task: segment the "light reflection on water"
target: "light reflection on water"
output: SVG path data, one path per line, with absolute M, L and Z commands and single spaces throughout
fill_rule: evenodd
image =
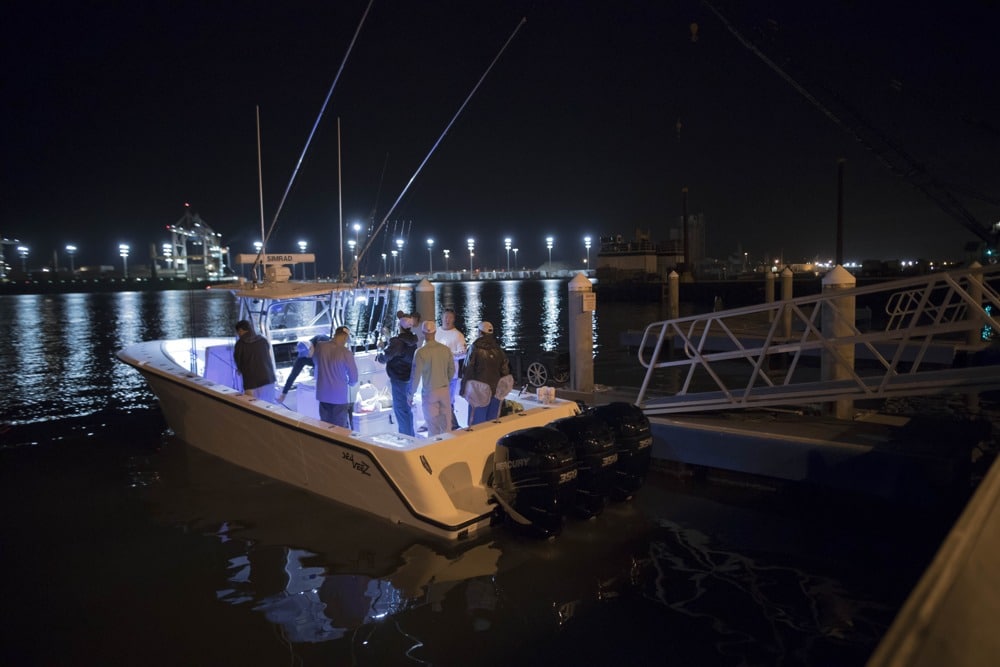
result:
M 13 608 L 37 609 L 16 618 L 12 634 L 41 652 L 38 663 L 61 664 L 79 657 L 84 646 L 93 664 L 121 662 L 121 637 L 128 637 L 135 663 L 186 664 L 197 654 L 203 664 L 337 664 L 380 665 L 405 664 L 467 665 L 663 664 L 669 655 L 678 664 L 753 664 L 862 664 L 921 568 L 911 560 L 929 557 L 935 537 L 888 539 L 873 549 L 882 528 L 830 523 L 826 515 L 775 517 L 752 492 L 733 500 L 694 495 L 695 482 L 648 484 L 631 503 L 613 505 L 596 521 L 573 523 L 553 542 L 531 542 L 499 529 L 479 542 L 447 546 L 220 461 L 175 441 L 126 429 L 108 419 L 109 426 L 83 444 L 2 451 L 0 491 L 4 506 L 24 509 L 6 516 L 3 556 L 4 571 L 23 573 L 5 592 Z M 115 359 L 114 351 L 132 342 L 163 337 L 230 336 L 237 312 L 226 291 L 4 296 L 0 302 L 0 363 L 9 371 L 0 382 L 0 409 L 7 423 L 42 425 L 56 442 L 73 416 L 152 415 L 155 402 L 138 373 Z M 505 345 L 531 351 L 566 348 L 566 280 L 437 284 L 437 306 L 452 305 L 466 334 L 483 318 L 494 322 Z M 661 304 L 599 302 L 593 318 L 596 381 L 637 385 L 642 370 L 618 342 L 620 332 L 662 318 Z M 389 310 L 412 310 L 412 292 L 403 292 Z M 801 535 L 813 533 L 811 549 L 800 551 Z M 63 609 L 62 623 L 38 624 Z M 36 460 L 31 449 L 57 454 Z M 864 596 L 874 586 L 880 592 L 874 602 Z
M 0 296 L 0 339 L 11 342 L 0 347 L 0 366 L 8 370 L 0 381 L 0 414 L 8 424 L 44 423 L 51 420 L 92 415 L 100 412 L 147 408 L 155 403 L 140 375 L 117 360 L 113 353 L 127 344 L 152 339 L 192 335 L 230 335 L 235 311 L 232 297 L 228 292 L 214 291 L 185 292 L 166 291 L 81 294 Z
M 139 341 L 192 336 L 230 336 L 237 315 L 236 302 L 227 290 L 180 291 L 0 296 L 0 339 L 11 342 L 0 349 L 0 363 L 7 371 L 0 382 L 0 413 L 8 424 L 28 424 L 69 417 L 82 417 L 107 410 L 128 410 L 152 406 L 156 402 L 137 372 L 116 360 L 113 353 L 127 345 Z M 438 314 L 446 305 L 456 308 L 456 324 L 471 342 L 482 319 L 494 322 L 497 337 L 505 347 L 530 353 L 567 349 L 566 308 L 569 281 L 550 279 L 535 281 L 483 281 L 435 284 Z M 638 328 L 660 316 L 660 304 L 625 304 L 599 303 L 593 319 L 596 382 L 639 386 L 643 370 L 619 343 L 619 334 L 627 328 Z M 397 309 L 413 311 L 413 291 L 400 291 L 388 306 L 390 323 Z M 351 329 L 359 339 L 379 322 L 369 324 L 360 310 Z

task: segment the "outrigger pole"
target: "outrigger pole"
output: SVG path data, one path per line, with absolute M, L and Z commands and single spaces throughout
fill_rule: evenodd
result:
M 278 218 L 300 168 L 303 160 L 336 86 L 368 14 L 375 0 L 370 1 L 364 12 L 353 36 L 339 68 L 307 139 L 306 143 L 297 162 L 285 191 L 280 201 L 271 224 L 262 240 L 265 244 L 275 228 Z M 257 262 L 262 261 L 263 248 L 258 253 Z
M 252 282 L 256 283 L 257 272 L 259 266 L 262 283 L 264 278 L 263 269 L 263 263 L 262 258 L 265 252 L 266 241 L 265 228 L 265 219 L 263 199 L 262 164 L 260 124 L 259 104 L 256 108 L 257 145 L 258 157 L 259 204 L 260 208 L 261 246 L 256 257 L 251 269 L 254 278 Z
M 526 22 L 526 17 L 522 17 L 519 23 L 494 58 L 433 145 L 428 153 L 413 174 L 393 204 L 389 209 L 377 227 L 373 230 L 364 247 L 358 254 L 352 265 L 351 276 L 352 281 L 357 282 L 359 278 L 358 267 L 365 254 L 388 220 L 391 215 L 434 152 L 494 66 L 518 32 Z

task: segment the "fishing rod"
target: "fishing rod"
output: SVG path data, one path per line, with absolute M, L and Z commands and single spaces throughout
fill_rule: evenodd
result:
M 465 108 L 471 99 L 526 21 L 526 17 L 522 17 L 520 21 L 468 95 L 462 103 L 411 177 L 393 204 L 387 212 L 362 249 L 353 263 L 351 279 L 356 282 L 360 279 L 358 269 L 360 261 L 369 249 L 374 239 L 382 229 L 411 186 L 414 181 Z
M 381 196 L 381 192 L 384 184 L 385 177 L 389 156 L 388 151 L 385 156 L 374 199 L 369 215 L 366 221 L 366 238 L 369 238 L 374 227 L 375 221 L 377 214 L 379 201 Z M 345 279 L 342 265 L 341 267 L 341 273 L 339 278 L 342 283 Z M 362 267 L 359 265 L 359 273 Z M 341 227 L 343 228 L 342 222 Z
M 261 262 L 262 255 L 267 242 L 275 228 L 281 211 L 295 180 L 305 156 L 346 64 L 348 58 L 354 46 L 374 1 L 370 0 L 362 16 L 327 94 L 301 153 L 267 232 L 262 239 L 262 246 L 258 253 L 254 266 Z

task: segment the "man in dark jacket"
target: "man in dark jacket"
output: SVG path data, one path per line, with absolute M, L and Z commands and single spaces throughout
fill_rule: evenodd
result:
M 276 378 L 270 344 L 267 339 L 255 333 L 249 321 L 241 320 L 234 326 L 239 337 L 233 348 L 233 356 L 236 367 L 242 378 L 244 393 L 269 402 L 275 402 L 275 391 L 274 386 Z
M 394 415 L 397 422 L 399 433 L 411 436 L 415 436 L 412 408 L 410 401 L 410 389 L 412 364 L 419 340 L 411 330 L 413 325 L 411 317 L 403 315 L 398 321 L 400 331 L 398 335 L 390 339 L 385 351 L 386 372 L 390 382 Z
M 504 350 L 500 346 L 494 335 L 492 323 L 483 320 L 478 327 L 480 335 L 468 349 L 462 380 L 461 393 L 465 397 L 468 383 L 473 380 L 485 383 L 489 397 L 485 405 L 473 407 L 470 403 L 468 425 L 472 425 L 495 419 L 499 416 L 501 401 L 496 396 L 496 389 L 501 377 L 510 373 L 509 361 Z

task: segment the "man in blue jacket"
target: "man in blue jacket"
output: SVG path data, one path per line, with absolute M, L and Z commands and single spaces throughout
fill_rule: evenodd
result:
M 345 326 L 336 330 L 332 341 L 316 342 L 313 355 L 316 378 L 316 395 L 319 402 L 320 417 L 323 421 L 350 429 L 352 428 L 350 410 L 350 387 L 358 384 L 358 371 L 353 353 L 347 346 L 349 333 Z

